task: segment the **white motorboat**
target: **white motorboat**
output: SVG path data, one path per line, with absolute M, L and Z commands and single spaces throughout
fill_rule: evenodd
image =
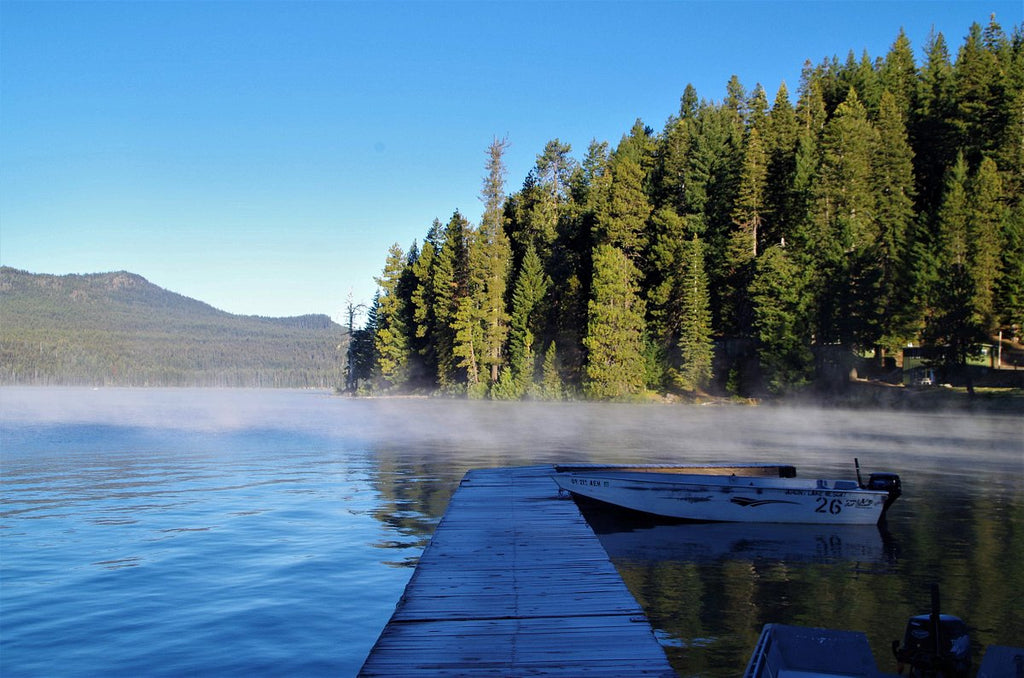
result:
M 793 466 L 778 464 L 743 464 L 738 465 L 665 466 L 593 465 L 556 466 L 552 477 L 561 490 L 624 508 L 672 518 L 700 521 L 779 523 L 814 523 L 835 525 L 874 524 L 884 519 L 886 510 L 901 493 L 901 483 L 898 475 L 891 473 L 872 473 L 867 483 L 861 483 L 858 465 L 858 480 L 798 479 Z

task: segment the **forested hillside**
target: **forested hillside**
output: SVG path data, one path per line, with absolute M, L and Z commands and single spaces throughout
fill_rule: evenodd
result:
M 292 318 L 267 318 L 233 315 L 153 285 L 140 276 L 124 272 L 87 275 L 38 275 L 6 267 L 0 269 L 0 384 L 60 384 L 161 386 L 254 386 L 335 387 L 343 382 L 341 370 L 347 334 L 327 316 L 315 315 Z
M 748 90 L 734 76 L 722 101 L 707 101 L 688 85 L 676 113 L 657 131 L 638 120 L 616 145 L 594 140 L 580 157 L 556 138 L 544 147 L 520 189 L 506 195 L 503 139 L 491 144 L 482 194 L 485 210 L 477 226 L 457 212 L 445 223 L 435 220 L 422 242 L 388 252 L 368 325 L 359 335 L 353 373 L 371 390 L 462 393 L 492 398 L 633 397 L 644 392 L 761 394 L 844 380 L 856 356 L 894 357 L 908 344 L 934 349 L 935 362 L 952 374 L 999 331 L 1015 337 L 1024 323 L 1024 26 L 1007 33 L 994 19 L 986 26 L 973 25 L 954 54 L 942 33 L 933 35 L 918 56 L 902 29 L 885 55 L 854 54 L 806 65 L 795 93 L 782 83 L 772 99 L 760 84 Z

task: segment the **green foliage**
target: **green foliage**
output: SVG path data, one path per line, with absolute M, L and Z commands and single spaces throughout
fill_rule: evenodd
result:
M 775 393 L 782 393 L 805 384 L 809 381 L 813 368 L 813 356 L 810 349 L 804 280 L 800 268 L 790 258 L 785 249 L 779 246 L 771 246 L 758 261 L 756 275 L 752 285 L 755 313 L 754 325 L 758 342 L 758 351 L 765 380 L 769 390 Z
M 935 280 L 931 291 L 932 313 L 926 320 L 924 335 L 929 342 L 939 347 L 943 353 L 943 363 L 957 368 L 965 366 L 975 344 L 984 338 L 975 302 L 976 291 L 970 265 L 970 227 L 971 217 L 968 194 L 968 181 L 965 157 L 960 154 L 955 165 L 947 172 L 946 187 L 937 217 L 938 235 L 937 266 L 941 273 Z
M 875 197 L 875 217 L 878 236 L 869 246 L 869 258 L 878 271 L 878 286 L 872 291 L 870 315 L 877 321 L 863 333 L 866 341 L 875 341 L 894 349 L 902 345 L 913 335 L 914 314 L 912 291 L 910 236 L 915 215 L 913 205 L 914 197 L 913 158 L 899 98 L 888 89 L 882 94 L 877 122 L 878 136 L 872 155 L 872 191 Z M 899 77 L 897 87 L 906 89 L 904 65 L 891 77 Z M 905 54 L 898 62 L 905 62 Z
M 987 157 L 982 160 L 972 180 L 968 206 L 969 213 L 968 234 L 968 254 L 974 289 L 972 297 L 972 306 L 977 323 L 987 334 L 997 327 L 995 295 L 1000 274 L 1000 254 L 1007 247 L 1003 241 L 1006 210 L 1002 202 L 1003 192 L 995 161 Z
M 508 364 L 502 375 L 501 398 L 520 398 L 525 394 L 534 381 L 535 339 L 540 308 L 549 286 L 549 281 L 542 269 L 540 258 L 531 245 L 526 252 L 513 289 L 508 350 Z
M 406 259 L 400 246 L 396 243 L 391 246 L 382 275 L 375 279 L 380 290 L 377 306 L 377 322 L 375 338 L 375 347 L 379 371 L 386 388 L 399 388 L 405 385 L 409 375 L 409 359 L 410 355 L 409 330 L 405 317 L 407 308 L 399 288 L 402 276 L 406 269 Z
M 509 329 L 509 319 L 506 310 L 505 295 L 509 277 L 511 258 L 510 244 L 505 232 L 503 210 L 505 169 L 502 157 L 508 144 L 506 140 L 495 139 L 488 150 L 488 175 L 485 180 L 482 197 L 486 206 L 482 222 L 474 240 L 470 259 L 472 267 L 471 274 L 472 290 L 477 298 L 475 303 L 479 310 L 476 320 L 480 323 L 481 345 L 481 366 L 486 374 L 485 380 L 487 384 L 496 382 L 504 357 L 503 352 Z
M 1000 322 L 1006 326 L 1024 327 L 1024 196 L 1020 196 L 1009 213 L 1004 224 L 1004 248 L 1001 254 L 1001 269 L 997 296 L 1001 301 Z
M 641 392 L 644 385 L 643 335 L 644 329 L 644 305 L 637 293 L 638 271 L 623 251 L 609 244 L 597 246 L 594 255 L 594 276 L 587 331 L 584 344 L 588 352 L 584 393 L 590 399 L 621 399 Z
M 559 364 L 556 346 L 552 341 L 545 350 L 542 368 L 542 376 L 539 388 L 535 391 L 538 398 L 545 400 L 561 400 L 565 398 L 566 392 L 559 370 Z
M 4 266 L 0 273 L 0 384 L 143 386 L 340 387 L 345 382 L 342 369 L 349 342 L 346 330 L 325 316 L 270 318 L 232 315 L 158 287 L 139 276 L 124 272 L 88 275 L 36 275 Z
M 597 215 L 598 229 L 598 240 L 615 246 L 633 258 L 637 257 L 644 245 L 645 226 L 651 210 L 643 189 L 644 174 L 639 160 L 628 154 L 615 154 L 609 165 L 610 178 L 609 197 L 604 209 Z
M 437 384 L 443 392 L 457 392 L 465 387 L 466 380 L 465 373 L 460 368 L 456 359 L 456 319 L 462 299 L 467 293 L 468 279 L 468 248 L 467 241 L 469 224 L 457 210 L 445 226 L 443 243 L 437 257 L 431 284 L 431 293 L 434 304 L 433 311 L 435 322 L 433 333 L 437 356 Z
M 572 148 L 556 138 L 545 145 L 519 191 L 504 196 L 503 140 L 495 140 L 488 151 L 483 218 L 476 229 L 457 213 L 443 230 L 437 223 L 399 277 L 396 296 L 409 334 L 410 388 L 418 388 L 417 363 L 435 390 L 497 399 L 558 398 L 580 392 L 591 398 L 630 398 L 647 388 L 754 393 L 765 387 L 776 394 L 843 374 L 844 357 L 920 343 L 942 347 L 950 365 L 962 365 L 976 342 L 997 331 L 1018 337 L 1024 306 L 1024 25 L 1008 36 L 993 19 L 987 27 L 972 26 L 953 63 L 944 36 L 936 33 L 923 48 L 920 68 L 905 32 L 901 30 L 883 59 L 853 52 L 803 66 L 795 107 L 784 83 L 771 103 L 760 84 L 748 92 L 734 75 L 720 104 L 704 99 L 689 85 L 659 135 L 637 120 L 612 151 L 607 142 L 592 141 L 581 163 L 571 157 Z M 382 293 L 377 332 L 395 325 L 389 295 Z M 393 371 L 387 351 L 379 351 L 378 370 Z
M 704 268 L 704 256 L 702 243 L 695 233 L 688 248 L 683 277 L 682 300 L 682 322 L 679 341 L 681 361 L 677 381 L 680 387 L 688 391 L 698 391 L 706 389 L 710 383 L 712 375 L 713 349 L 713 338 L 707 278 Z

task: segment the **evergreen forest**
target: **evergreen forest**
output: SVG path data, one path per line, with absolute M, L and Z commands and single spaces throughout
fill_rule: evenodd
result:
M 3 266 L 0 273 L 0 384 L 115 386 L 334 387 L 341 381 L 341 360 L 347 339 L 345 330 L 325 315 L 272 318 L 233 315 L 156 286 L 140 276 L 125 272 L 61 276 L 34 274 Z
M 506 192 L 505 139 L 495 139 L 487 150 L 479 224 L 457 211 L 446 221 L 435 219 L 420 243 L 390 247 L 364 329 L 354 331 L 347 362 L 347 387 L 354 391 L 445 394 L 498 399 L 634 399 L 649 394 L 758 396 L 841 384 L 858 359 L 889 365 L 907 345 L 927 347 L 937 368 L 955 376 L 984 343 L 1018 336 L 1024 323 L 1024 25 L 1005 31 L 993 16 L 987 26 L 972 25 L 958 48 L 934 32 L 918 55 L 902 29 L 884 56 L 856 55 L 805 63 L 796 93 L 781 85 L 772 99 L 759 83 L 748 91 L 734 75 L 721 101 L 708 101 L 687 85 L 677 110 L 659 132 L 638 119 L 614 146 L 595 139 L 582 154 L 556 138 L 545 145 L 518 191 Z

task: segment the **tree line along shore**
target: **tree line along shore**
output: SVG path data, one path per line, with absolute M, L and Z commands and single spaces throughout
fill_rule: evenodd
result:
M 445 222 L 435 219 L 421 242 L 390 247 L 364 327 L 351 332 L 344 390 L 380 394 L 429 393 L 500 399 L 543 398 L 636 399 L 652 393 L 687 398 L 709 393 L 744 397 L 789 394 L 848 382 L 851 370 L 884 373 L 898 366 L 906 346 L 924 347 L 929 378 L 973 386 L 978 373 L 971 365 L 987 345 L 998 351 L 1004 366 L 1019 358 L 1019 337 L 1024 321 L 1024 24 L 1006 32 L 993 16 L 987 25 L 972 24 L 954 55 L 942 33 L 931 35 L 919 59 L 902 29 L 884 56 L 854 55 L 805 64 L 794 100 L 784 82 L 771 102 L 761 84 L 748 91 L 734 75 L 722 101 L 708 101 L 687 85 L 677 111 L 658 132 L 638 120 L 615 146 L 593 140 L 580 159 L 558 138 L 546 143 L 519 190 L 506 194 L 505 139 L 495 139 L 487 149 L 482 218 L 474 225 L 458 210 Z

